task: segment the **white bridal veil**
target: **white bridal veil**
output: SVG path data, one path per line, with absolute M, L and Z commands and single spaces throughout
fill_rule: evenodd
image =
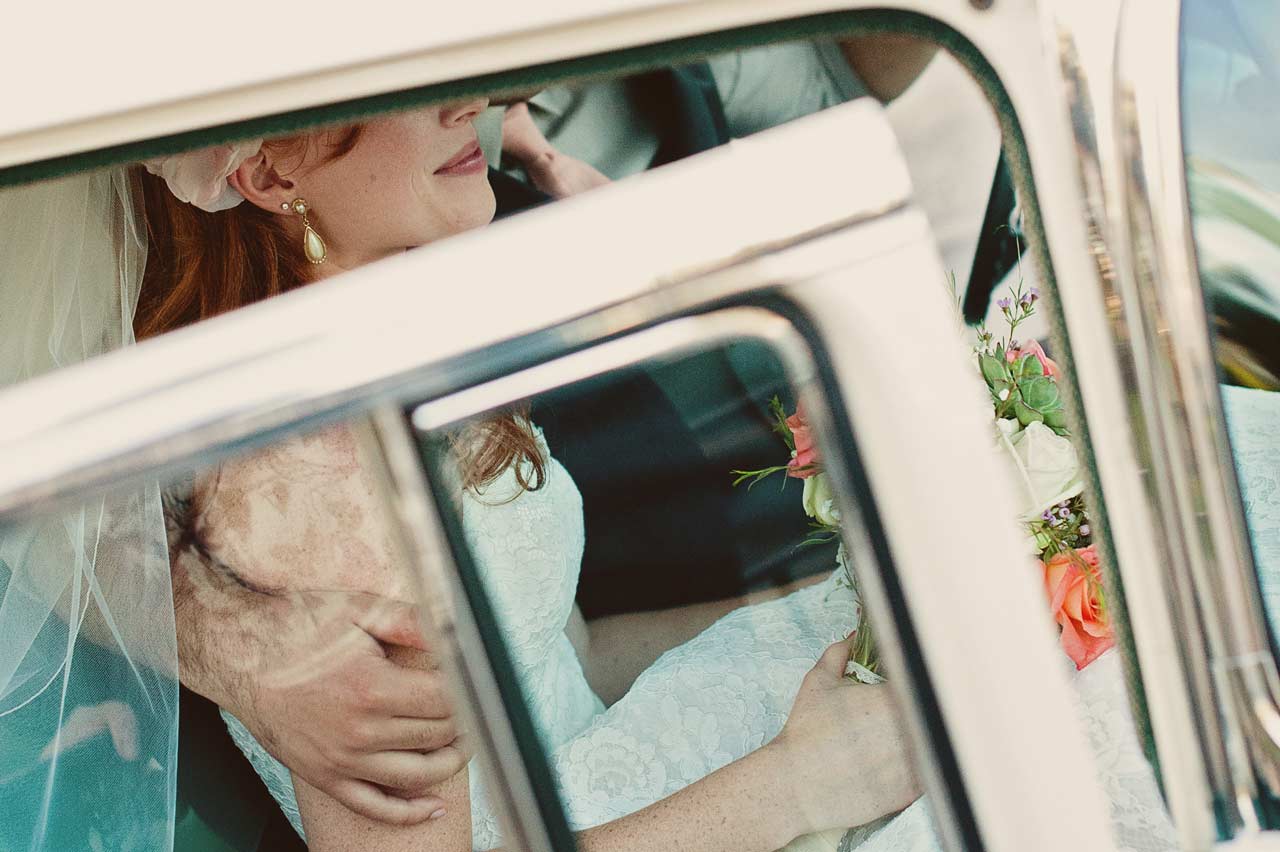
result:
M 0 527 L 0 824 L 0 850 L 149 850 L 172 848 L 177 762 L 177 666 L 167 549 L 157 484 L 53 511 L 35 521 Z M 0 394 L 9 386 L 133 343 L 132 325 L 146 254 L 146 236 L 128 172 L 122 167 L 0 190 Z

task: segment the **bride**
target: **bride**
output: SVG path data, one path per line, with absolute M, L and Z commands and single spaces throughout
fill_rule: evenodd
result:
M 537 426 L 509 411 L 454 435 L 458 500 L 465 537 L 485 583 L 579 846 L 591 850 L 688 848 L 768 852 L 812 831 L 872 824 L 905 808 L 858 848 L 880 852 L 938 848 L 885 688 L 853 684 L 841 677 L 849 646 L 841 641 L 857 622 L 858 602 L 832 578 L 773 601 L 732 611 L 686 644 L 669 649 L 608 709 L 592 691 L 570 634 L 583 538 L 581 499 L 566 471 L 549 454 Z M 190 153 L 147 164 L 146 213 L 151 249 L 136 324 L 140 336 L 155 334 L 431 241 L 487 224 L 495 208 L 472 123 L 483 101 L 380 117 L 357 127 Z M 409 593 L 371 505 L 372 488 L 351 429 L 336 428 L 228 463 L 196 481 L 174 504 L 170 542 L 175 571 L 202 568 L 266 596 L 348 589 L 408 600 Z M 419 825 L 390 825 L 365 818 L 287 771 L 231 716 L 227 726 L 311 848 L 490 849 L 502 842 L 483 785 L 466 766 L 434 792 L 444 804 Z M 1144 850 L 1176 849 L 1153 778 L 1135 741 L 1113 654 L 1088 669 L 1078 687 L 1122 841 Z M 424 655 L 406 651 L 399 659 L 404 666 L 430 666 Z
M 856 601 L 833 578 L 781 599 L 733 612 L 692 641 L 666 653 L 608 710 L 592 691 L 568 634 L 583 544 L 581 500 L 568 474 L 548 453 L 538 428 L 518 414 L 502 414 L 456 436 L 459 499 L 466 536 L 489 591 L 538 731 L 549 753 L 562 800 L 584 848 L 605 850 L 680 847 L 767 852 L 815 830 L 862 825 L 905 807 L 918 793 L 886 688 L 851 684 L 842 677 L 848 646 L 842 640 L 857 621 Z M 195 152 L 150 163 L 143 180 L 150 251 L 135 327 L 143 338 L 488 222 L 495 207 L 472 122 L 486 102 L 477 101 L 377 118 L 357 127 Z M 349 428 L 337 428 L 223 465 L 173 502 L 171 548 L 176 571 L 195 560 L 264 595 L 344 590 L 408 599 L 409 591 L 370 505 L 372 489 Z M 230 715 L 230 729 L 312 849 L 344 849 L 375 843 L 381 848 L 492 848 L 502 842 L 482 784 L 467 767 L 434 791 L 444 803 L 425 824 L 398 827 L 364 818 L 287 771 Z M 406 654 L 403 665 L 427 665 L 421 654 Z

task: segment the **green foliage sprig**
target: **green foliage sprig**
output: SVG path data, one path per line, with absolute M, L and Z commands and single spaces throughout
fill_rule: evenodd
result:
M 1033 422 L 1042 422 L 1060 436 L 1068 435 L 1066 414 L 1056 381 L 1045 374 L 1043 365 L 1035 353 L 1021 351 L 1015 336 L 1018 325 L 1034 315 L 1039 293 L 1036 287 L 1026 288 L 1020 280 L 1011 295 L 997 301 L 1009 329 L 1003 338 L 996 338 L 984 325 L 979 327 L 978 344 L 975 349 L 981 373 L 991 394 L 997 419 L 1014 418 L 1024 427 Z

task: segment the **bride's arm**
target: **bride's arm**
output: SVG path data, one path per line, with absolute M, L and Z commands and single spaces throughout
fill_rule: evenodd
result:
M 579 852 L 669 852 L 673 849 L 698 849 L 703 852 L 774 852 L 804 831 L 797 818 L 787 816 L 799 810 L 780 805 L 789 800 L 775 756 L 767 746 L 641 811 L 577 834 Z M 463 852 L 472 846 L 466 769 L 430 792 L 446 801 L 443 815 L 420 825 L 398 826 L 362 818 L 295 776 L 295 789 L 310 852 L 343 852 L 358 848 L 394 852 Z
M 669 852 L 673 849 L 696 849 L 702 852 L 774 852 L 806 831 L 780 755 L 774 746 L 766 746 L 641 811 L 577 834 L 579 852 Z
M 920 795 L 905 743 L 887 687 L 855 684 L 842 677 L 850 646 L 847 642 L 834 644 L 805 678 L 785 727 L 770 744 L 635 813 L 577 834 L 581 852 L 669 852 L 673 849 L 697 849 L 701 852 L 773 852 L 803 834 L 835 827 L 861 825 L 904 807 Z M 359 818 L 316 790 L 300 786 L 297 792 L 310 848 L 316 852 L 372 847 L 387 852 L 464 852 L 470 847 L 470 820 L 466 770 L 434 791 L 449 802 L 442 817 L 418 826 L 392 826 Z
M 720 618 L 741 607 L 774 599 L 821 580 L 823 576 L 812 576 L 785 585 L 725 599 L 650 612 L 628 613 L 594 619 L 582 625 L 581 616 L 576 607 L 568 630 L 591 687 L 607 706 L 611 706 L 627 692 L 638 676 L 653 664 L 663 653 L 692 639 Z

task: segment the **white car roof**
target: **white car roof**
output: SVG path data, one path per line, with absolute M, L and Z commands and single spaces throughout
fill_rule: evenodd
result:
M 350 6 L 309 3 L 262 4 L 256 0 L 225 0 L 193 12 L 165 0 L 125 0 L 111 4 L 57 0 L 19 4 L 11 11 L 5 51 L 0 51 L 0 168 L 103 147 L 282 112 L 741 25 L 798 16 L 838 4 L 822 0 L 550 0 L 480 4 L 366 0 Z

